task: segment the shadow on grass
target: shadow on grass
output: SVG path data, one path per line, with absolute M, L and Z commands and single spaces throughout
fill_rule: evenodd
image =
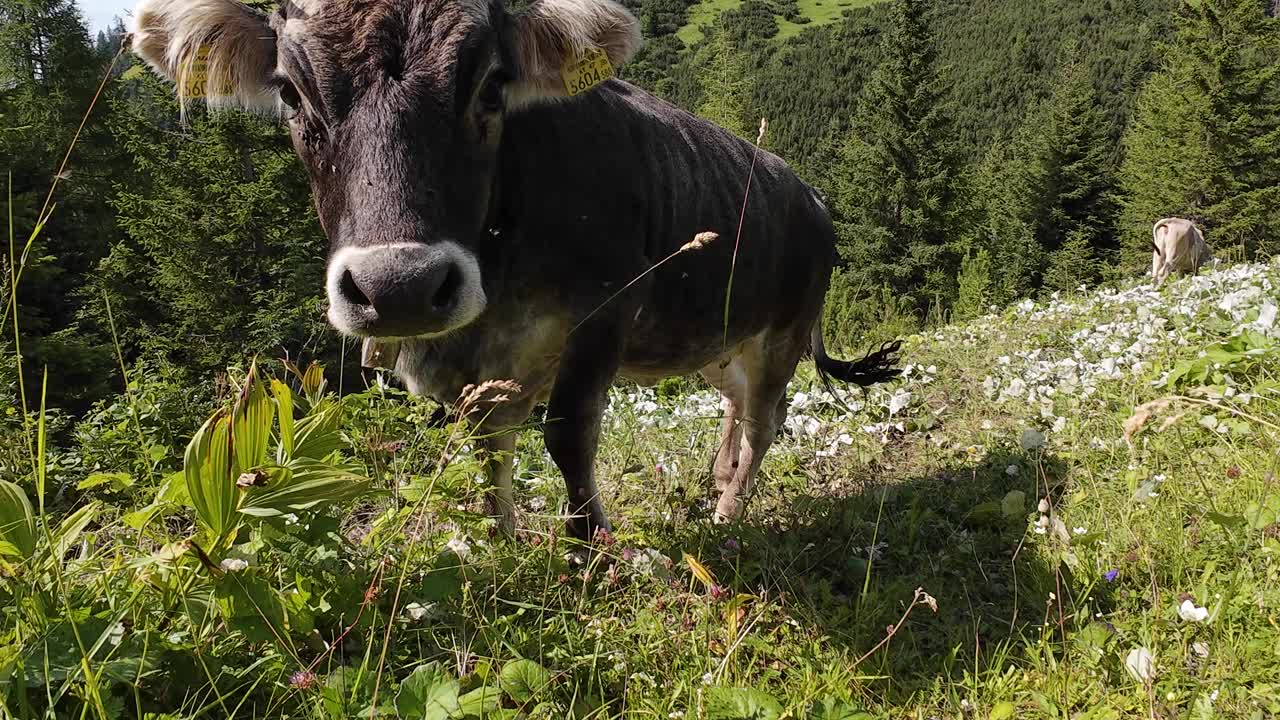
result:
M 726 527 L 694 522 L 683 539 L 685 548 L 693 547 L 734 591 L 769 595 L 852 657 L 868 656 L 856 670 L 859 677 L 883 679 L 875 687 L 883 702 L 901 702 L 941 678 L 955 681 L 993 666 L 1003 670 L 1005 656 L 1024 658 L 1023 645 L 1039 642 L 1046 617 L 1057 632 L 1057 604 L 1049 614 L 1051 592 L 1062 598 L 1071 581 L 1026 543 L 1028 523 L 1047 487 L 1055 498 L 1066 468 L 1062 462 L 1046 455 L 1033 465 L 1023 453 L 995 453 L 976 463 L 958 464 L 918 478 L 868 485 L 839 497 L 802 492 L 756 499 L 744 522 Z M 899 623 L 918 586 L 937 599 L 938 612 L 918 605 L 884 648 L 871 650 L 886 637 L 886 627 Z

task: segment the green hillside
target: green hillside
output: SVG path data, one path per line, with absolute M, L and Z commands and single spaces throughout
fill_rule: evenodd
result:
M 839 20 L 847 10 L 871 5 L 883 0 L 796 0 L 800 16 L 808 20 L 801 23 L 789 21 L 780 14 L 776 14 L 778 25 L 777 39 L 786 39 L 797 35 L 807 28 L 817 27 Z M 687 46 L 695 45 L 703 39 L 703 27 L 714 23 L 722 12 L 742 6 L 743 0 L 703 0 L 688 8 L 687 23 L 678 30 L 677 35 Z

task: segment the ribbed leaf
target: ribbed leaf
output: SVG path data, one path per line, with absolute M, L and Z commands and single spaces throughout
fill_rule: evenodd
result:
M 219 410 L 197 432 L 188 445 L 184 459 L 184 473 L 190 498 L 199 520 L 217 536 L 222 537 L 233 523 L 238 496 L 232 459 L 230 420 L 225 411 Z
M 42 549 L 42 557 L 47 557 L 59 561 L 66 556 L 72 546 L 76 544 L 89 524 L 95 520 L 100 507 L 97 503 L 91 503 L 75 511 L 62 520 L 51 535 L 52 547 Z
M 274 418 L 275 405 L 267 394 L 266 390 L 255 365 L 250 370 L 242 393 L 233 412 L 231 429 L 236 468 L 242 472 L 258 467 L 266 463 L 268 442 Z
M 275 468 L 268 471 L 269 479 L 265 486 L 249 490 L 240 509 L 241 513 L 257 517 L 267 517 L 310 510 L 324 504 L 333 504 L 348 501 L 368 491 L 370 483 L 367 479 L 343 469 L 313 462 L 299 462 L 288 468 Z
M 277 461 L 282 463 L 293 457 L 295 446 L 295 423 L 293 413 L 293 395 L 287 384 L 273 378 L 271 385 L 276 404 L 279 423 L 280 439 L 279 451 L 277 455 Z
M 302 387 L 304 393 L 313 398 L 317 397 L 323 390 L 326 385 L 323 374 L 323 367 L 317 363 L 313 362 L 307 369 L 301 380 Z
M 346 443 L 339 430 L 342 413 L 342 407 L 330 401 L 319 404 L 306 416 L 297 421 L 295 428 L 295 443 L 294 458 L 307 458 L 315 460 L 322 460 L 334 452 L 345 447 Z
M 29 559 L 34 552 L 36 543 L 34 515 L 32 507 L 24 491 L 16 484 L 6 481 L 0 481 L 0 542 L 8 542 L 22 559 Z

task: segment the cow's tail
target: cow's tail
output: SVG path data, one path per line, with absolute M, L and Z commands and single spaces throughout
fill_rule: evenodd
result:
M 822 330 L 822 313 L 820 312 L 811 332 L 811 349 L 820 379 L 827 388 L 831 389 L 831 378 L 865 387 L 890 380 L 898 376 L 901 372 L 897 365 L 899 359 L 897 355 L 901 347 L 901 340 L 896 340 L 883 343 L 878 350 L 868 353 L 862 358 L 856 361 L 848 361 L 832 357 L 826 353 Z

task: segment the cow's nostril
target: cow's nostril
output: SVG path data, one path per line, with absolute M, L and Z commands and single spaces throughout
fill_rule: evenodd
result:
M 459 268 L 455 265 L 450 265 L 445 278 L 431 298 L 432 310 L 441 311 L 449 309 L 453 304 L 461 283 L 461 274 Z
M 367 296 L 359 287 L 349 269 L 344 271 L 339 284 L 339 290 L 343 298 L 354 305 L 363 306 L 371 306 L 372 302 Z

